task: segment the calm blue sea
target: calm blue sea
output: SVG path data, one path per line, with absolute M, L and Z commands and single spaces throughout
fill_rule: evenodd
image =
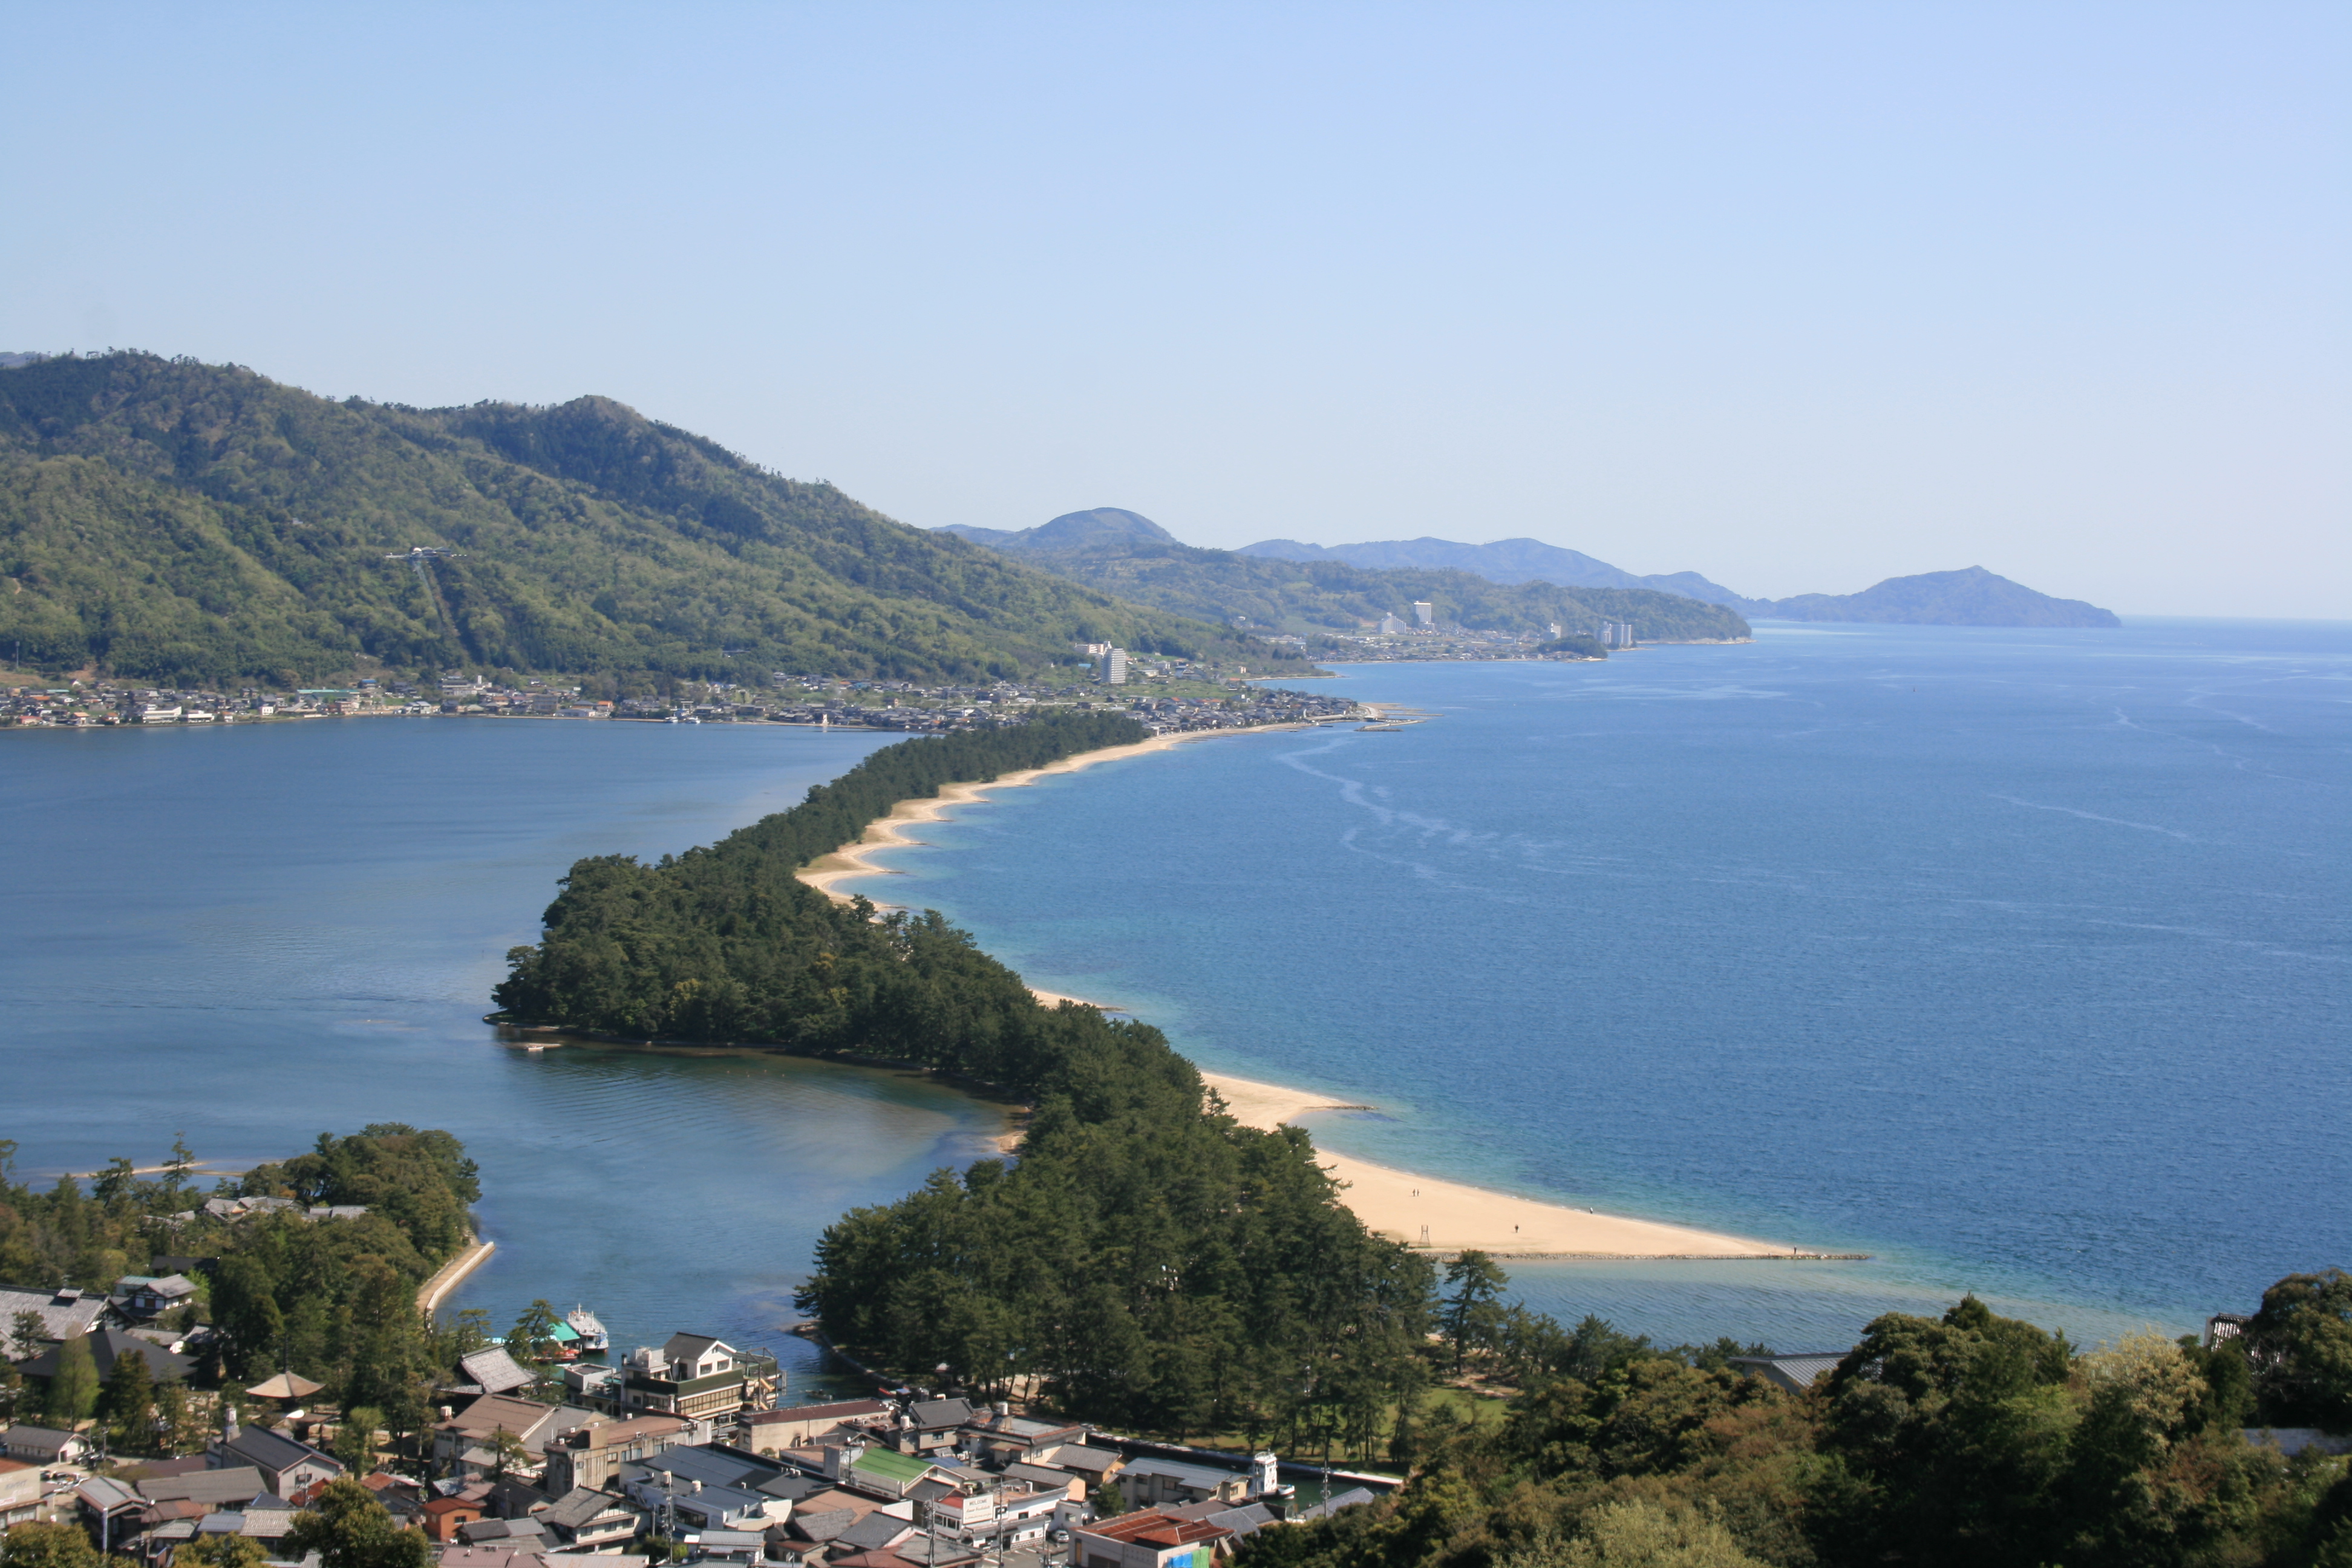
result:
M 500 1330 L 535 1296 L 596 1308 L 623 1348 L 688 1328 L 778 1350 L 802 1392 L 841 1386 L 804 1342 L 778 1333 L 819 1232 L 848 1206 L 894 1200 L 940 1164 L 969 1163 L 1004 1125 L 1002 1115 L 953 1091 L 898 1075 L 761 1056 L 567 1048 L 533 1056 L 501 1044 L 481 1022 L 507 947 L 536 939 L 538 916 L 572 860 L 588 853 L 677 851 L 793 803 L 883 741 L 780 728 L 373 719 L 240 728 L 13 732 L 0 737 L 0 990 L 9 998 L 0 1042 L 0 1136 L 17 1140 L 21 1172 L 89 1171 L 119 1153 L 152 1164 L 183 1130 L 198 1154 L 233 1168 L 303 1151 L 320 1132 L 395 1120 L 457 1131 L 483 1168 L 485 1229 L 499 1248 L 449 1304 L 488 1308 Z
M 1361 666 L 1318 686 L 1436 712 L 1409 731 L 1227 737 L 1011 791 L 931 829 L 873 893 L 943 908 L 1039 984 L 1129 1005 L 1210 1067 L 1337 1091 L 1381 1111 L 1323 1119 L 1318 1138 L 1368 1158 L 1542 1196 L 1875 1256 L 1871 1263 L 1519 1264 L 1515 1280 L 1534 1304 L 1680 1342 L 1729 1334 L 1789 1349 L 1842 1346 L 1878 1310 L 1937 1308 L 1965 1289 L 2090 1340 L 2247 1306 L 2281 1273 L 2352 1261 L 2346 892 L 2352 878 L 2352 626 L 2167 624 L 2096 633 L 1766 626 L 1750 647 L 1643 649 L 1601 665 Z M 803 1391 L 838 1386 L 774 1330 L 824 1224 L 981 1152 L 997 1115 L 917 1079 L 751 1056 L 511 1050 L 478 1023 L 489 987 L 576 856 L 681 849 L 788 804 L 878 742 L 780 729 L 434 720 L 0 735 L 0 983 L 10 1001 L 0 1041 L 1 1129 L 35 1173 L 159 1156 L 182 1130 L 201 1153 L 236 1165 L 380 1119 L 452 1128 L 482 1162 L 497 1258 L 458 1298 L 507 1320 L 534 1295 L 598 1307 L 626 1343 L 693 1326 L 780 1348 Z
M 1519 1264 L 1514 1278 L 1530 1302 L 1676 1341 L 1728 1334 L 1788 1349 L 1842 1347 L 1876 1310 L 1937 1309 L 1965 1289 L 2092 1341 L 2150 1322 L 2180 1332 L 2291 1271 L 2352 1263 L 2352 625 L 2172 623 L 2097 632 L 1765 626 L 1752 646 L 1646 648 L 1601 663 L 1349 667 L 1336 689 L 1437 714 L 1413 729 L 1223 738 L 1007 792 L 887 859 L 910 876 L 866 884 L 874 897 L 940 907 L 1038 984 L 1129 1007 L 1208 1067 L 1334 1091 L 1382 1108 L 1315 1126 L 1330 1146 L 1410 1169 L 1595 1206 L 1874 1257 L 1871 1263 Z

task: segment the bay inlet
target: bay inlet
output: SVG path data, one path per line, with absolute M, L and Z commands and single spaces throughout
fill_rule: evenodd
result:
M 1529 1304 L 1570 1319 L 1592 1310 L 1654 1338 L 1837 1346 L 1882 1309 L 1936 1310 L 1964 1289 L 2089 1341 L 2244 1307 L 2273 1278 L 2352 1256 L 2352 1227 L 2336 1206 L 2278 1200 L 2250 1150 L 2291 1147 L 2323 1193 L 2352 1173 L 2334 1137 L 2352 1100 L 2325 1050 L 2346 1024 L 2345 846 L 2323 826 L 2352 781 L 2338 690 L 2352 670 L 2344 628 L 2171 626 L 2069 634 L 1766 627 L 1753 647 L 1646 649 L 1604 665 L 1360 666 L 1336 689 L 1434 715 L 1407 731 L 1242 734 L 1004 790 L 866 858 L 900 875 L 845 888 L 944 911 L 1035 984 L 1130 1009 L 1207 1069 L 1353 1108 L 1302 1111 L 1319 1145 L 1346 1158 L 1561 1207 L 1875 1256 L 1867 1264 L 1699 1259 L 1513 1263 Z M 682 850 L 790 804 L 887 739 L 748 727 L 352 721 L 232 731 L 67 731 L 8 736 L 0 805 L 20 854 L 0 897 L 0 974 L 16 1001 L 6 1042 L 23 1170 L 88 1170 L 121 1152 L 147 1164 L 176 1134 L 231 1168 L 379 1120 L 449 1127 L 481 1163 L 494 1256 L 451 1296 L 504 1323 L 533 1295 L 593 1305 L 626 1343 L 698 1327 L 777 1350 L 801 1389 L 839 1387 L 781 1327 L 817 1235 L 838 1215 L 994 1151 L 1005 1112 L 924 1078 L 752 1052 L 504 1047 L 479 1020 L 504 962 L 579 855 Z

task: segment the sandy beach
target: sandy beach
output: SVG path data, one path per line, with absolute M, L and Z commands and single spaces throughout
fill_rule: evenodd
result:
M 1009 773 L 985 784 L 944 784 L 938 797 L 900 801 L 888 816 L 871 824 L 859 840 L 815 860 L 797 873 L 800 880 L 841 903 L 852 902 L 852 896 L 839 891 L 835 884 L 849 878 L 900 874 L 871 863 L 870 856 L 885 848 L 923 842 L 907 830 L 921 824 L 940 820 L 953 806 L 984 801 L 991 791 L 1030 784 L 1045 776 L 1079 771 L 1097 763 L 1168 750 L 1177 745 L 1223 735 L 1261 733 L 1299 727 L 1284 725 L 1238 730 L 1190 731 L 1157 736 L 1144 742 L 1080 753 L 1036 769 Z
M 1754 1258 L 1803 1256 L 1787 1246 L 1549 1204 L 1400 1171 L 1321 1150 L 1321 1163 L 1344 1185 L 1344 1200 L 1370 1230 L 1413 1246 L 1448 1253 L 1472 1247 L 1518 1258 Z M 820 858 L 800 871 L 799 879 L 841 903 L 852 900 L 836 884 L 852 878 L 898 873 L 873 865 L 869 857 L 881 849 L 922 842 L 908 830 L 941 818 L 953 807 L 984 800 L 990 791 L 1029 784 L 1039 778 L 1223 734 L 1264 732 L 1260 731 L 1211 731 L 1161 736 L 1139 743 L 1082 753 L 1038 769 L 1012 773 L 986 784 L 945 785 L 935 798 L 902 801 L 857 841 Z M 1255 1080 L 1207 1073 L 1202 1078 L 1243 1124 L 1268 1130 L 1314 1111 L 1373 1109 Z M 1032 988 L 1041 1003 L 1116 1006 L 1112 1004 Z
M 1370 1229 L 1415 1247 L 1448 1253 L 1474 1247 L 1499 1256 L 1578 1258 L 1786 1258 L 1793 1251 L 1784 1245 L 1592 1212 L 1423 1176 L 1322 1150 L 1319 1161 L 1345 1188 L 1343 1198 Z M 1362 1110 L 1371 1107 L 1244 1079 L 1204 1072 L 1203 1079 L 1243 1124 L 1268 1130 L 1318 1110 Z

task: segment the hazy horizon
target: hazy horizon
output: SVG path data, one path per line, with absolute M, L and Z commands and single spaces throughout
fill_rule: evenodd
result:
M 1024 527 L 1097 504 L 1131 508 L 1195 544 L 1533 537 L 1643 574 L 1692 570 L 1752 597 L 1857 591 L 1886 577 L 1978 564 L 2042 592 L 2143 616 L 2352 616 L 2350 115 L 2338 90 L 2352 16 L 2327 5 L 1250 6 L 802 6 L 20 9 L 10 32 L 18 68 L 0 114 L 16 144 L 0 249 L 0 350 L 142 349 L 238 363 L 320 393 L 431 405 L 604 395 L 920 526 Z

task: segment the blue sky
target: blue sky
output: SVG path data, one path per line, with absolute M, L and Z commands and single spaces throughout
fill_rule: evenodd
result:
M 1980 563 L 2040 588 L 2136 613 L 2352 616 L 2352 331 L 2347 331 L 2350 11 L 2340 5 L 821 5 L 8 6 L 9 85 L 0 96 L 0 350 L 132 346 L 240 363 L 316 391 L 427 405 L 607 394 L 799 477 L 824 477 L 909 523 L 1022 527 L 1082 506 L 1130 506 L 1194 543 L 1534 535 L 1643 572 L 1695 569 L 1749 595 L 1852 591 L 1890 574 Z

